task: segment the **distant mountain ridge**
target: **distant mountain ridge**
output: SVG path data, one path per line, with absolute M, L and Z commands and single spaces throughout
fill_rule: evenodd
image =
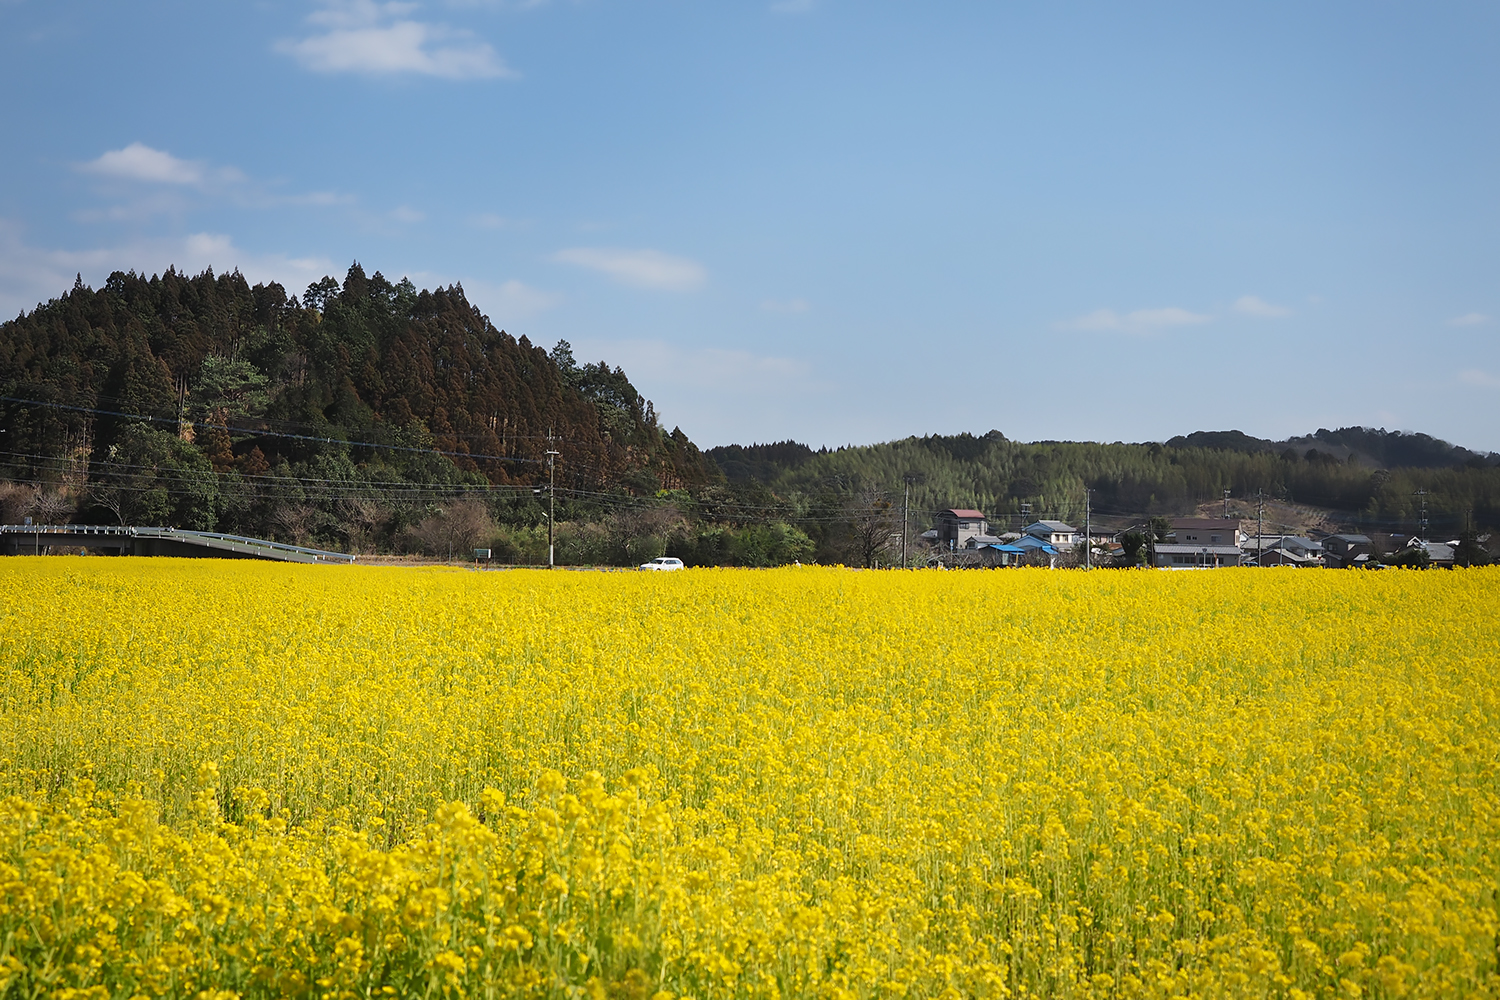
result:
M 1304 459 L 1308 450 L 1315 451 L 1314 462 L 1322 456 L 1345 462 L 1355 455 L 1358 462 L 1373 468 L 1393 469 L 1400 468 L 1436 469 L 1463 466 L 1478 468 L 1500 464 L 1500 453 L 1477 452 L 1422 433 L 1352 426 L 1330 430 L 1322 427 L 1310 435 L 1280 440 L 1253 437 L 1239 430 L 1199 431 L 1172 437 L 1162 444 L 1169 448 L 1227 451 L 1245 454 L 1297 452 Z M 767 480 L 782 472 L 798 469 L 819 455 L 827 455 L 832 449 L 816 449 L 790 439 L 766 444 L 720 446 L 704 450 L 730 481 Z M 1007 440 L 1001 432 L 992 430 L 985 434 L 932 435 L 905 440 L 919 441 L 929 449 L 944 451 L 955 458 L 972 457 L 988 443 Z M 1131 446 L 1150 447 L 1156 442 L 1136 442 Z M 851 449 L 882 447 L 878 445 L 847 446 Z M 1036 445 L 1086 442 L 1034 442 Z
M 1121 520 L 1186 513 L 1208 502 L 1265 497 L 1338 511 L 1340 521 L 1353 526 L 1417 531 L 1424 501 L 1432 529 L 1446 533 L 1500 525 L 1500 453 L 1482 454 L 1424 434 L 1360 427 L 1345 427 L 1279 441 L 1253 437 L 1238 430 L 1200 431 L 1161 442 L 1014 442 L 996 429 L 984 434 L 930 435 L 871 445 L 815 449 L 795 441 L 715 447 L 704 452 L 731 484 L 753 484 L 782 495 L 823 491 L 882 493 L 928 512 L 954 506 L 977 507 L 998 521 L 1044 516 L 1081 520 L 1086 503 L 1096 517 Z
M 1199 431 L 1171 438 L 1166 443 L 1169 447 L 1210 449 L 1250 453 L 1266 451 L 1280 452 L 1289 448 L 1299 450 L 1315 449 L 1340 461 L 1348 461 L 1352 454 L 1360 461 L 1378 468 L 1445 468 L 1465 465 L 1480 467 L 1500 461 L 1500 454 L 1475 452 L 1423 433 L 1385 430 L 1367 427 L 1344 427 L 1334 430 L 1322 428 L 1310 435 L 1278 441 L 1253 437 L 1237 430 L 1219 431 Z

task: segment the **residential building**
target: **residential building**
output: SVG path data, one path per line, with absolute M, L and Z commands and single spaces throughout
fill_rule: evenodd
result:
M 1159 542 L 1154 545 L 1155 565 L 1160 568 L 1177 569 L 1216 568 L 1239 565 L 1242 557 L 1242 551 L 1238 545 L 1226 544 L 1181 544 L 1170 542 Z
M 1326 537 L 1322 541 L 1325 565 L 1329 568 L 1348 568 L 1366 565 L 1375 558 L 1373 543 L 1368 536 L 1361 534 L 1337 534 Z
M 1321 543 L 1306 537 L 1290 535 L 1266 535 L 1244 539 L 1242 545 L 1247 563 L 1264 567 L 1277 566 L 1318 567 L 1323 566 L 1324 547 Z
M 1424 543 L 1419 537 L 1410 537 L 1398 555 L 1411 551 L 1425 551 L 1428 556 L 1427 565 L 1434 568 L 1454 568 L 1456 552 L 1460 541 L 1456 539 L 1445 542 L 1429 541 Z
M 1168 542 L 1179 545 L 1225 545 L 1238 547 L 1242 540 L 1240 521 L 1232 519 L 1192 518 L 1181 518 L 1172 520 L 1172 529 Z
M 979 566 L 987 567 L 1007 567 L 1018 566 L 1022 564 L 1027 554 L 1027 549 L 1014 545 L 1002 543 L 979 546 L 973 550 L 973 556 L 977 558 Z
M 1077 543 L 1077 529 L 1063 522 L 1055 520 L 1039 520 L 1022 528 L 1023 535 L 1033 537 L 1056 547 L 1070 547 Z
M 1436 568 L 1453 568 L 1456 561 L 1456 553 L 1459 543 L 1458 538 L 1445 542 L 1426 542 L 1426 548 L 1429 555 L 1429 566 Z
M 982 512 L 972 509 L 948 509 L 938 513 L 935 524 L 938 546 L 945 550 L 954 550 L 965 547 L 970 539 L 976 536 L 988 534 L 988 524 Z
M 1008 546 L 1021 550 L 1020 562 L 1039 565 L 1044 559 L 1050 567 L 1055 567 L 1059 552 L 1058 548 L 1034 534 L 1026 533 Z

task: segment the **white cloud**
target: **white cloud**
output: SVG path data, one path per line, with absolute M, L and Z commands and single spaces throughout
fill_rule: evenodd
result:
M 489 44 L 465 30 L 403 18 L 417 6 L 410 3 L 376 3 L 369 0 L 333 0 L 308 17 L 308 21 L 326 31 L 301 39 L 284 39 L 275 45 L 277 51 L 295 57 L 306 69 L 322 73 L 354 72 L 374 75 L 411 73 L 458 80 L 516 76 Z
M 1109 331 L 1136 334 L 1149 334 L 1168 328 L 1205 323 L 1211 320 L 1212 316 L 1194 313 L 1178 307 L 1164 307 L 1151 309 L 1139 309 L 1122 315 L 1111 309 L 1100 309 L 1065 323 L 1058 324 L 1058 328 L 1095 332 L 1105 332 Z
M 1490 322 L 1490 317 L 1486 315 L 1475 312 L 1472 312 L 1456 317 L 1448 321 L 1450 326 L 1460 327 L 1481 325 Z
M 27 245 L 19 228 L 0 219 L 0 315 L 11 316 L 63 294 L 72 287 L 76 274 L 81 273 L 85 282 L 97 288 L 116 269 L 158 274 L 170 266 L 192 275 L 212 266 L 217 273 L 239 269 L 251 283 L 280 281 L 290 294 L 299 293 L 307 284 L 332 271 L 331 261 L 322 257 L 250 252 L 235 246 L 230 236 L 202 232 L 184 237 L 142 240 L 116 246 L 77 250 L 49 249 Z
M 79 169 L 85 172 L 110 177 L 138 181 L 184 185 L 198 185 L 205 179 L 205 165 L 200 162 L 180 159 L 164 151 L 154 149 L 140 142 L 134 142 L 119 150 L 107 151 L 95 160 L 79 165 Z
M 427 218 L 426 214 L 417 210 L 404 205 L 396 208 L 389 213 L 391 218 L 398 222 L 410 224 L 419 223 Z
M 1459 381 L 1465 384 L 1486 388 L 1500 388 L 1500 378 L 1478 369 L 1469 369 L 1459 373 L 1458 377 Z
M 760 302 L 760 309 L 775 313 L 793 314 L 806 312 L 810 307 L 810 303 L 801 297 L 783 301 L 768 299 Z
M 692 260 L 647 249 L 635 250 L 603 248 L 571 248 L 559 251 L 551 256 L 554 261 L 585 267 L 605 273 L 620 283 L 636 287 L 661 290 L 684 291 L 700 287 L 706 279 L 706 272 L 702 265 Z
M 262 208 L 281 206 L 330 206 L 354 203 L 351 195 L 325 191 L 290 194 L 276 192 L 276 185 L 254 180 L 233 165 L 213 166 L 205 161 L 183 159 L 136 141 L 121 149 L 107 151 L 96 159 L 75 165 L 78 171 L 113 181 L 126 181 L 128 185 L 111 184 L 101 185 L 101 194 L 124 199 L 104 208 L 82 209 L 72 215 L 83 222 L 116 221 L 137 221 L 164 214 L 182 215 L 192 205 L 188 192 L 226 199 L 243 207 Z
M 1233 304 L 1233 308 L 1240 313 L 1261 318 L 1282 318 L 1292 314 L 1292 310 L 1282 306 L 1275 305 L 1253 295 L 1245 295 L 1236 300 Z

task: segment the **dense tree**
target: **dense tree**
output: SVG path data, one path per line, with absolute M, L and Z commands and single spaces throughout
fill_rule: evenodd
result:
M 1433 533 L 1456 538 L 1470 510 L 1477 525 L 1500 528 L 1500 455 L 1481 455 L 1420 435 L 1346 428 L 1278 444 L 1233 432 L 1196 433 L 1162 444 L 1063 442 L 1017 443 L 999 434 L 914 437 L 883 444 L 816 451 L 794 442 L 715 448 L 708 452 L 735 488 L 753 484 L 774 494 L 792 507 L 830 489 L 852 497 L 855 482 L 896 492 L 914 476 L 911 505 L 919 520 L 951 505 L 982 508 L 996 528 L 1019 528 L 1025 509 L 1032 515 L 1082 521 L 1085 490 L 1092 491 L 1094 516 L 1116 523 L 1138 523 L 1148 517 L 1186 514 L 1204 502 L 1219 500 L 1225 490 L 1244 501 L 1257 495 L 1336 510 L 1351 527 L 1415 528 L 1421 490 L 1425 490 Z
M 203 527 L 362 550 L 387 549 L 447 524 L 453 504 L 467 495 L 485 509 L 478 522 L 519 559 L 536 552 L 549 513 L 556 513 L 560 548 L 586 560 L 628 564 L 667 550 L 691 562 L 763 565 L 802 559 L 867 565 L 896 529 L 894 499 L 908 482 L 914 527 L 949 505 L 980 507 L 998 530 L 1019 527 L 1024 516 L 1079 519 L 1089 490 L 1096 518 L 1123 524 L 1188 512 L 1228 491 L 1335 509 L 1354 528 L 1412 533 L 1425 495 L 1432 537 L 1456 538 L 1467 523 L 1480 535 L 1500 525 L 1500 456 L 1475 453 L 1424 435 L 1345 427 L 1277 443 L 1232 431 L 1196 432 L 1161 444 L 1017 443 L 998 433 L 916 437 L 872 446 L 816 450 L 792 441 L 699 451 L 679 428 L 667 429 L 621 368 L 578 361 L 566 340 L 548 350 L 495 328 L 455 286 L 424 291 L 353 264 L 340 281 L 325 276 L 297 297 L 275 283 L 251 286 L 240 274 L 116 273 L 97 291 L 77 280 L 68 292 L 0 327 L 0 481 L 36 515 Z M 548 447 L 560 451 L 555 511 L 533 489 L 546 483 Z
M 494 327 L 455 286 L 428 290 L 367 273 L 355 262 L 341 282 L 326 277 L 308 287 L 299 301 L 277 284 L 251 286 L 239 273 L 153 276 L 118 271 L 96 292 L 78 280 L 67 294 L 0 326 L 0 423 L 7 433 L 0 480 L 45 486 L 114 521 L 152 521 L 370 546 L 377 531 L 391 538 L 432 514 L 430 503 L 460 489 L 482 489 L 493 507 L 505 506 L 497 487 L 529 487 L 543 480 L 549 439 L 560 452 L 558 486 L 579 497 L 614 490 L 647 494 L 710 482 L 718 473 L 682 433 L 657 427 L 655 412 L 618 367 L 574 364 L 564 343 L 555 357 Z

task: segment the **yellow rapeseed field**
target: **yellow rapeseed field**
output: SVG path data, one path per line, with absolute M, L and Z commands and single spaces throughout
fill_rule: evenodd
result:
M 0 995 L 7 997 L 693 997 L 1496 997 L 1500 835 L 1500 572 L 856 572 L 827 569 L 616 574 L 383 569 L 141 559 L 8 558 L 0 566 Z

